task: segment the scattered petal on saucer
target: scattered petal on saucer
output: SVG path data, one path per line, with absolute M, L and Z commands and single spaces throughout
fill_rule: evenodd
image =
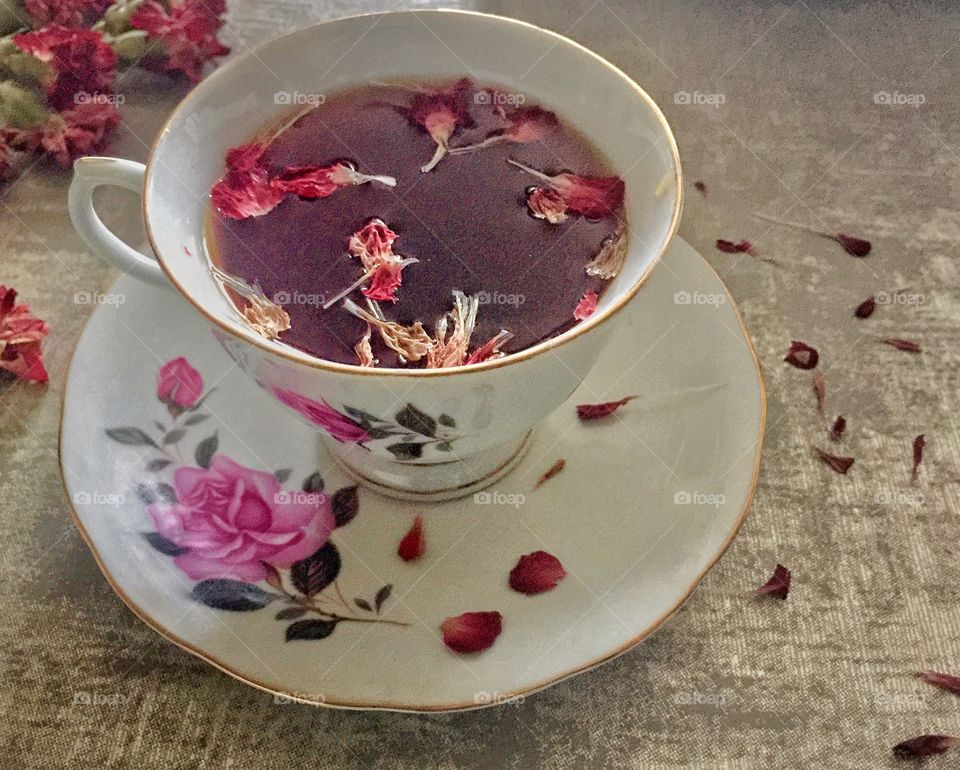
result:
M 482 651 L 490 647 L 502 631 L 502 615 L 495 611 L 485 611 L 483 612 L 469 612 L 445 619 L 440 625 L 444 643 L 453 651 L 461 653 L 474 653 Z
M 854 457 L 846 457 L 834 455 L 818 448 L 814 447 L 815 453 L 826 465 L 839 474 L 846 474 L 855 461 Z
M 801 341 L 793 340 L 787 354 L 783 360 L 797 368 L 807 370 L 815 368 L 819 359 L 818 351 L 814 348 Z
M 536 594 L 552 590 L 567 573 L 559 559 L 546 551 L 541 550 L 521 556 L 509 575 L 509 585 L 513 590 L 526 594 Z
M 608 416 L 638 396 L 632 395 L 618 400 L 594 404 L 581 404 L 576 406 L 578 419 L 584 421 L 596 419 Z
M 787 598 L 790 586 L 791 578 L 791 574 L 789 570 L 781 564 L 777 564 L 775 569 L 769 580 L 756 590 L 755 595 L 760 596 L 768 595 L 783 600 Z
M 423 555 L 426 549 L 426 543 L 423 531 L 423 524 L 422 517 L 418 515 L 415 519 L 413 524 L 409 530 L 400 542 L 397 550 L 398 556 L 405 561 L 410 561 L 418 559 Z

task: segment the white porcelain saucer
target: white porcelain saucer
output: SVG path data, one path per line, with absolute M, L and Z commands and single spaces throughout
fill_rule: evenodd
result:
M 512 472 L 476 498 L 420 505 L 385 498 L 361 487 L 354 499 L 351 480 L 331 461 L 314 432 L 266 398 L 233 365 L 202 320 L 177 295 L 121 278 L 94 313 L 77 347 L 68 377 L 59 454 L 67 496 L 77 524 L 111 586 L 138 616 L 170 640 L 246 683 L 295 700 L 340 707 L 428 711 L 467 709 L 509 701 L 599 664 L 635 646 L 675 611 L 731 543 L 745 517 L 755 489 L 765 416 L 763 385 L 754 353 L 733 301 L 710 266 L 679 238 L 631 306 L 597 366 L 571 399 L 537 428 L 527 454 Z M 330 535 L 324 558 L 297 573 L 281 571 L 281 588 L 250 573 L 245 583 L 195 579 L 211 566 L 156 534 L 154 512 L 178 494 L 173 473 L 182 465 L 196 468 L 178 477 L 202 485 L 217 457 L 235 461 L 234 482 L 274 495 L 267 474 L 275 473 L 287 495 L 322 494 L 334 499 L 341 523 Z M 499 611 L 503 631 L 489 650 L 467 656 L 446 649 L 438 628 L 445 618 L 473 611 Z M 559 557 L 568 574 L 554 590 L 531 596 L 510 589 L 507 576 L 520 556 L 540 549 Z M 158 371 L 166 362 L 183 357 L 203 378 L 204 402 L 181 413 L 158 400 Z M 404 562 L 396 549 L 418 513 L 423 515 L 427 549 L 421 560 Z M 639 396 L 609 417 L 580 423 L 574 405 L 615 400 L 630 395 Z M 326 626 L 298 603 L 298 585 L 324 586 L 311 600 L 348 620 Z M 566 468 L 537 488 L 537 480 L 562 457 Z

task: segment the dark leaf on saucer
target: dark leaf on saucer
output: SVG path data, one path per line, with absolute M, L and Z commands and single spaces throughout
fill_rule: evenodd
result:
M 783 360 L 797 368 L 807 370 L 815 368 L 819 359 L 819 355 L 816 349 L 801 341 L 793 340 L 787 354 Z
M 362 410 L 347 406 L 344 407 L 350 416 L 359 422 L 365 427 L 367 427 L 373 424 L 386 422 L 379 418 Z
M 921 353 L 921 347 L 919 342 L 913 340 L 898 338 L 890 338 L 882 340 L 884 343 L 902 351 L 913 353 Z
M 846 474 L 855 461 L 853 457 L 845 457 L 834 455 L 818 448 L 814 446 L 814 452 L 826 465 L 839 474 Z
M 334 494 L 331 505 L 335 520 L 335 526 L 341 527 L 351 522 L 357 514 L 359 510 L 359 502 L 358 487 L 354 485 L 339 489 Z
M 874 313 L 876 306 L 875 296 L 871 296 L 858 305 L 855 311 L 855 315 L 857 318 L 864 319 L 868 318 Z
M 286 641 L 297 640 L 318 640 L 323 639 L 331 635 L 335 629 L 338 622 L 337 620 L 326 620 L 310 619 L 297 621 L 291 624 L 286 628 L 285 637 Z
M 446 427 L 455 428 L 456 424 L 454 418 L 446 414 L 441 414 L 438 418 L 438 422 L 442 425 Z
M 390 437 L 399 434 L 395 431 L 389 430 L 384 428 L 364 425 L 364 428 L 370 439 L 376 440 Z
M 167 556 L 176 556 L 189 552 L 188 548 L 178 546 L 165 538 L 156 532 L 143 532 L 143 537 L 154 549 Z
M 165 425 L 158 420 L 154 420 L 153 423 L 161 433 L 165 433 L 167 429 L 166 429 Z
M 275 620 L 293 620 L 300 617 L 305 614 L 307 610 L 302 607 L 288 607 L 278 612 L 275 616 Z
M 388 584 L 379 589 L 375 598 L 375 609 L 377 613 L 379 613 L 383 605 L 390 596 L 392 591 L 392 584 Z
M 759 588 L 755 591 L 755 595 L 760 596 L 768 595 L 783 600 L 787 598 L 789 591 L 791 579 L 791 574 L 789 570 L 781 564 L 777 564 L 772 576 Z
M 848 235 L 839 232 L 834 238 L 844 249 L 848 254 L 858 257 L 864 257 L 868 255 L 871 249 L 871 243 L 867 240 Z
M 917 673 L 917 676 L 923 681 L 940 688 L 960 697 L 960 676 L 943 673 L 928 670 Z
M 403 427 L 416 433 L 430 437 L 434 437 L 436 433 L 437 424 L 434 419 L 411 404 L 408 404 L 395 415 L 396 422 Z
M 231 611 L 251 611 L 261 609 L 279 597 L 274 594 L 266 591 L 255 585 L 231 579 L 206 579 L 196 584 L 193 589 L 193 595 L 196 600 L 212 608 Z
M 163 437 L 162 444 L 165 445 L 175 444 L 183 438 L 186 433 L 186 430 L 181 428 L 173 430 L 168 433 Z
M 158 458 L 147 463 L 146 468 L 147 472 L 156 472 L 161 470 L 170 465 L 172 461 L 162 458 Z
M 209 414 L 195 414 L 187 418 L 183 423 L 183 425 L 188 426 L 192 426 L 201 423 L 209 418 Z
M 355 598 L 354 601 L 355 605 L 361 609 L 368 612 L 372 612 L 374 611 L 371 605 L 365 600 L 361 598 Z
M 924 434 L 919 434 L 913 441 L 912 447 L 913 451 L 913 463 L 911 475 L 911 480 L 915 482 L 918 478 L 920 466 L 923 460 L 923 455 L 925 444 L 925 438 Z
M 146 445 L 158 448 L 156 442 L 147 434 L 141 429 L 134 427 L 122 427 L 106 429 L 106 435 L 112 439 L 120 443 L 130 445 Z
M 831 426 L 829 433 L 831 439 L 835 441 L 839 441 L 845 431 L 846 425 L 846 419 L 842 416 L 838 416 Z
M 190 412 L 195 412 L 199 410 L 203 405 L 209 396 L 214 392 L 215 392 L 216 388 L 211 388 L 207 393 L 203 394 L 199 400 L 185 411 Z
M 177 502 L 177 495 L 175 489 L 168 483 L 161 482 L 156 484 L 155 488 L 158 494 L 163 501 L 173 503 Z
M 215 433 L 201 441 L 197 446 L 195 452 L 195 460 L 198 465 L 203 468 L 209 468 L 213 456 L 217 451 L 219 444 L 218 434 Z
M 286 482 L 289 478 L 293 470 L 289 468 L 277 469 L 279 470 L 274 471 L 274 477 L 282 484 Z
M 942 754 L 951 748 L 960 744 L 960 738 L 946 735 L 928 734 L 906 740 L 893 747 L 893 754 L 897 757 L 903 759 L 917 759 Z
M 318 472 L 314 472 L 304 480 L 302 487 L 303 491 L 310 493 L 316 493 L 324 491 L 324 481 L 322 475 Z
M 387 447 L 387 450 L 392 453 L 395 458 L 400 461 L 419 459 L 422 455 L 422 451 L 423 445 L 419 443 L 409 442 L 400 442 L 402 443 L 393 444 Z
M 328 541 L 312 555 L 293 564 L 290 570 L 290 576 L 294 586 L 303 594 L 308 597 L 312 597 L 323 590 L 335 580 L 341 569 L 341 558 L 334 544 Z

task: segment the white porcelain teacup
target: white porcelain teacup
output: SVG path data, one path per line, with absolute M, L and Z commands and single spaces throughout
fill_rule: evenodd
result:
M 200 84 L 180 103 L 157 139 L 147 166 L 115 158 L 79 159 L 70 191 L 70 217 L 88 245 L 134 276 L 151 283 L 172 286 L 206 318 L 226 351 L 263 389 L 318 427 L 334 457 L 359 480 L 389 495 L 418 499 L 447 499 L 472 492 L 501 477 L 521 457 L 533 426 L 567 399 L 594 364 L 611 331 L 614 316 L 632 299 L 672 240 L 680 216 L 682 193 L 677 147 L 665 119 L 651 98 L 620 70 L 573 41 L 522 22 L 495 16 L 459 11 L 413 11 L 360 16 L 332 21 L 281 37 L 233 59 Z M 222 173 L 225 150 L 244 141 L 285 110 L 283 94 L 318 94 L 365 82 L 407 78 L 456 78 L 466 75 L 477 81 L 504 84 L 553 109 L 600 147 L 626 185 L 626 213 L 630 229 L 629 252 L 625 265 L 601 297 L 596 313 L 569 331 L 499 360 L 448 369 L 373 369 L 325 361 L 251 331 L 210 274 L 204 234 L 210 186 Z M 156 259 L 131 249 L 105 228 L 91 205 L 93 190 L 105 184 L 143 192 L 143 217 Z

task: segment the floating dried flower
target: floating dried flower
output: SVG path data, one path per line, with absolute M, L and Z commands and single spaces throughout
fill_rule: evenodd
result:
M 594 404 L 583 404 L 577 405 L 576 409 L 578 418 L 582 421 L 597 419 L 611 415 L 621 407 L 638 397 L 635 395 L 631 395 L 618 400 Z
M 889 338 L 882 340 L 884 343 L 902 351 L 918 354 L 921 352 L 920 342 L 912 340 L 899 338 Z
M 263 163 L 263 156 L 268 145 L 267 141 L 257 141 L 231 148 L 227 153 L 226 159 L 227 170 L 223 177 L 212 186 L 210 194 L 211 200 L 220 215 L 228 218 L 239 219 L 264 215 L 275 208 L 286 195 L 283 191 L 271 185 L 268 171 Z
M 874 313 L 876 306 L 875 296 L 871 296 L 859 304 L 855 310 L 854 315 L 860 319 L 865 319 L 870 317 Z
M 347 311 L 377 328 L 385 344 L 399 354 L 401 362 L 417 362 L 433 347 L 433 342 L 418 320 L 412 326 L 404 326 L 395 322 L 386 320 L 377 302 L 368 298 L 367 303 L 369 311 L 362 309 L 348 298 L 344 300 L 343 306 Z
M 449 154 L 454 155 L 464 154 L 503 142 L 528 143 L 542 140 L 548 132 L 559 124 L 555 113 L 538 106 L 530 107 L 520 107 L 504 114 L 508 124 L 507 128 L 490 135 L 480 142 L 470 145 L 465 145 L 449 149 Z
M 812 378 L 812 388 L 816 397 L 817 411 L 822 414 L 824 409 L 826 394 L 826 386 L 825 379 L 821 371 L 817 369 Z
M 562 578 L 567 574 L 559 559 L 546 551 L 539 550 L 520 557 L 517 563 L 509 574 L 508 583 L 513 590 L 529 595 L 537 594 L 554 589 Z
M 622 220 L 618 220 L 615 231 L 603 241 L 600 251 L 586 267 L 587 275 L 598 276 L 606 280 L 615 277 L 622 267 L 626 259 L 628 241 L 625 224 Z
M 543 219 L 552 224 L 560 224 L 568 218 L 566 204 L 562 195 L 556 190 L 538 187 L 532 187 L 528 193 L 527 201 L 530 212 L 536 219 Z
M 864 257 L 868 255 L 871 249 L 871 243 L 863 239 L 841 233 L 831 233 L 813 228 L 803 224 L 786 221 L 758 213 L 754 215 L 761 219 L 776 224 L 802 230 L 835 241 L 841 245 L 848 254 L 858 257 Z
M 474 653 L 482 651 L 490 647 L 502 631 L 502 616 L 499 612 L 488 611 L 486 612 L 469 612 L 453 617 L 446 618 L 440 625 L 440 629 L 444 643 L 452 650 L 459 653 Z
M 357 171 L 351 164 L 339 162 L 326 166 L 309 165 L 288 167 L 270 181 L 271 186 L 284 192 L 309 200 L 324 198 L 343 188 L 377 182 L 389 187 L 396 187 L 396 178 L 389 176 L 364 174 Z
M 469 296 L 458 290 L 453 290 L 454 309 L 437 320 L 435 327 L 434 342 L 426 357 L 426 368 L 442 368 L 462 365 L 467 361 L 469 344 L 475 325 L 479 302 L 477 298 Z M 449 323 L 454 327 L 448 332 Z
M 392 245 L 399 237 L 380 218 L 373 218 L 362 228 L 351 236 L 348 245 L 348 249 L 352 255 L 360 259 L 365 271 L 353 284 L 324 302 L 323 309 L 328 308 L 361 286 L 369 281 L 369 285 L 362 292 L 368 299 L 393 302 L 397 301 L 396 292 L 402 282 L 402 271 L 405 267 L 418 262 L 416 258 L 406 258 L 393 252 Z
M 378 362 L 372 353 L 371 340 L 371 330 L 369 326 L 362 338 L 358 341 L 354 348 L 360 366 L 367 367 L 372 367 L 376 366 Z
M 501 358 L 505 355 L 499 348 L 515 335 L 507 330 L 500 330 L 497 334 L 473 352 L 466 361 L 466 364 L 471 364 L 480 363 L 497 358 Z
M 807 370 L 815 368 L 819 359 L 818 351 L 804 342 L 793 340 L 786 356 L 783 360 L 789 363 L 799 369 Z
M 814 452 L 826 465 L 839 474 L 846 474 L 855 461 L 853 457 L 845 457 L 834 455 L 818 448 L 814 446 Z
M 716 248 L 725 253 L 747 253 L 752 256 L 756 256 L 756 251 L 751 241 L 745 239 L 737 242 L 721 239 L 716 240 Z
M 17 293 L 15 289 L 0 284 L 0 369 L 26 381 L 45 383 L 50 379 L 43 363 L 41 344 L 49 332 L 49 324 L 32 315 L 29 305 L 16 302 Z
M 694 188 L 700 192 L 704 197 L 707 197 L 707 188 L 704 182 L 699 180 L 694 182 Z
M 545 472 L 541 475 L 534 486 L 534 489 L 539 489 L 545 483 L 560 473 L 564 468 L 566 463 L 564 459 L 560 458 Z
M 789 592 L 791 580 L 791 571 L 778 562 L 771 577 L 759 588 L 755 592 L 755 596 L 771 596 L 785 601 Z
M 926 670 L 918 673 L 917 677 L 927 683 L 945 690 L 960 698 L 960 676 Z
M 253 331 L 269 339 L 277 339 L 281 333 L 290 328 L 290 316 L 282 307 L 266 297 L 258 284 L 251 285 L 213 265 L 211 272 L 223 285 L 230 288 L 246 300 L 248 304 L 242 311 L 242 316 Z
M 599 219 L 613 214 L 623 205 L 625 186 L 623 180 L 616 176 L 606 177 L 586 177 L 566 172 L 551 176 L 530 167 L 513 159 L 507 159 L 509 163 L 533 176 L 546 184 L 549 189 L 559 194 L 566 211 L 577 213 L 592 219 Z M 528 194 L 528 198 L 539 188 L 533 187 Z M 531 212 L 537 217 L 538 213 L 531 207 Z
M 841 438 L 846 428 L 846 419 L 842 416 L 838 416 L 833 422 L 829 431 L 830 438 L 834 441 L 839 441 Z
M 399 557 L 405 561 L 409 561 L 418 559 L 425 553 L 426 547 L 425 538 L 423 532 L 423 521 L 421 516 L 417 515 L 412 526 L 399 543 L 397 553 Z
M 579 321 L 584 320 L 592 315 L 596 310 L 598 297 L 595 291 L 588 291 L 582 297 L 578 303 L 574 311 L 574 318 Z
M 934 734 L 928 734 L 906 740 L 894 746 L 892 750 L 895 756 L 902 759 L 918 759 L 945 753 L 951 748 L 960 745 L 960 738 L 946 735 Z
M 469 96 L 472 85 L 470 79 L 464 78 L 450 86 L 427 94 L 419 93 L 415 94 L 407 111 L 409 119 L 414 123 L 423 127 L 438 146 L 431 160 L 421 167 L 421 172 L 426 173 L 433 169 L 447 153 L 449 140 L 458 128 L 467 127 L 472 124 L 469 112 Z
M 916 436 L 912 443 L 913 457 L 913 462 L 911 474 L 911 480 L 915 482 L 918 479 L 920 466 L 923 460 L 923 456 L 925 444 L 925 435 L 921 434 Z

